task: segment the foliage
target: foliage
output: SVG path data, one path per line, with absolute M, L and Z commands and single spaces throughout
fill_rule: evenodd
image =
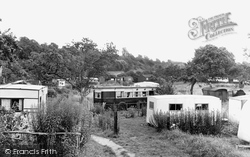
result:
M 48 91 L 48 97 L 52 97 L 53 98 L 57 96 L 57 92 L 52 88 L 49 88 Z
M 235 149 L 235 145 L 232 145 L 224 140 L 217 137 L 198 135 L 191 135 L 187 133 L 185 133 L 177 129 L 176 130 L 164 132 L 163 138 L 169 141 L 174 144 L 177 148 L 183 150 L 183 151 L 191 156 L 196 157 L 241 157 L 240 153 L 236 152 Z
M 97 124 L 99 128 L 100 128 L 104 131 L 106 130 L 110 130 L 114 131 L 114 121 L 113 114 L 111 110 L 105 112 L 104 113 L 97 116 L 98 118 L 98 124 Z
M 0 113 L 0 155 L 5 149 L 9 149 L 11 146 L 15 146 L 15 148 L 17 148 L 21 145 L 23 144 L 26 145 L 31 144 L 31 139 L 22 137 L 18 134 L 12 134 L 14 135 L 8 134 L 3 134 L 3 132 L 8 131 L 31 131 L 32 129 L 31 125 L 27 116 L 27 113 L 21 113 L 18 115 L 15 114 L 15 111 L 11 110 L 6 110 L 3 108 L 1 108 Z M 17 138 L 22 140 L 24 141 L 13 140 L 14 138 L 16 139 Z
M 222 126 L 221 117 L 219 112 L 202 111 L 198 111 L 186 110 L 185 111 L 175 112 L 177 113 L 172 112 L 172 113 L 168 111 L 168 112 L 164 113 L 160 111 L 153 114 L 153 118 L 151 119 L 151 123 L 155 126 L 156 126 L 157 130 L 160 131 L 163 129 L 169 129 L 174 128 L 176 127 L 185 132 L 188 132 L 192 134 L 198 134 L 211 135 L 209 134 L 215 135 L 220 134 L 222 130 Z
M 5 82 L 10 82 L 14 81 L 18 79 L 23 79 L 28 77 L 28 73 L 24 70 L 20 64 L 17 56 L 17 52 L 20 48 L 18 47 L 16 38 L 11 32 L 10 34 L 8 29 L 7 31 L 0 33 L 0 66 L 2 66 L 2 75 L 5 79 Z
M 230 67 L 231 67 L 236 64 L 235 63 L 234 55 L 230 52 L 227 51 L 226 48 L 222 47 L 219 48 L 215 46 L 211 45 L 207 45 L 204 47 L 199 47 L 201 48 L 195 50 L 195 55 L 193 59 L 186 64 L 186 71 L 184 75 L 182 76 L 182 80 L 191 82 L 191 87 L 190 91 L 192 95 L 193 91 L 193 87 L 194 85 L 197 81 L 204 82 L 208 82 L 209 79 L 214 79 L 217 77 L 224 78 L 229 76 Z
M 136 116 L 136 112 L 138 112 L 138 110 L 136 108 L 132 107 L 131 107 L 127 109 L 128 111 L 126 115 L 124 116 L 127 118 L 134 118 Z
M 173 83 L 169 82 L 166 82 L 163 84 L 158 87 L 157 86 L 156 92 L 160 95 L 165 95 L 166 94 L 171 95 L 175 94 L 174 88 L 173 87 Z
M 33 118 L 32 122 L 35 133 L 36 132 L 54 133 L 57 132 L 81 132 L 80 143 L 80 148 L 83 148 L 90 136 L 90 130 L 92 122 L 91 119 L 91 115 L 87 109 L 81 104 L 75 100 L 71 97 L 67 98 L 62 95 L 51 102 L 47 104 L 47 108 L 46 112 L 38 112 Z M 49 141 L 49 144 L 55 146 L 59 150 L 66 154 L 73 151 L 73 152 L 78 150 L 76 143 L 76 139 L 75 135 L 59 136 L 48 136 L 50 137 L 38 135 L 37 138 L 37 143 L 42 147 L 48 148 L 47 141 Z
M 98 115 L 99 114 L 103 114 L 105 111 L 103 105 L 100 103 L 95 103 L 94 106 L 95 107 L 91 110 L 95 116 L 97 114 Z

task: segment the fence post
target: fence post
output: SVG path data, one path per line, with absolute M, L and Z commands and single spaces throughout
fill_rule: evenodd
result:
M 114 101 L 114 134 L 117 135 L 118 133 L 118 118 L 117 109 L 117 105 Z

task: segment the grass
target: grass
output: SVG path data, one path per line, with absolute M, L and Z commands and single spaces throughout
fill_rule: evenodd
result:
M 190 134 L 184 133 L 178 130 L 175 130 L 171 131 L 165 131 L 162 135 L 163 140 L 168 140 L 175 145 L 181 150 L 192 156 L 197 157 L 203 156 L 204 157 L 217 157 L 215 156 L 222 157 L 240 157 L 248 155 L 249 157 L 250 153 L 249 151 L 244 151 L 236 150 L 235 145 L 236 144 L 241 142 L 238 138 L 234 137 L 230 138 L 222 137 L 209 136 L 197 135 L 193 135 L 191 136 Z
M 171 131 L 157 132 L 155 128 L 148 126 L 145 121 L 145 117 L 126 118 L 121 116 L 119 121 L 120 127 L 120 132 L 119 136 L 115 138 L 111 138 L 116 144 L 120 145 L 125 149 L 139 157 L 159 156 L 178 157 L 205 156 L 216 156 L 221 157 L 225 156 L 232 157 L 250 157 L 250 151 L 248 150 L 236 149 L 236 144 L 243 144 L 236 136 L 229 137 L 219 136 L 210 136 L 192 135 L 175 130 Z M 107 131 L 102 132 L 101 129 L 96 129 L 94 134 L 108 138 L 110 138 L 110 134 L 113 132 Z
M 86 148 L 84 152 L 83 151 L 81 155 L 78 156 L 81 157 L 116 157 L 115 153 L 112 150 L 112 149 L 106 146 L 103 146 L 99 144 L 91 139 L 86 145 L 85 148 Z

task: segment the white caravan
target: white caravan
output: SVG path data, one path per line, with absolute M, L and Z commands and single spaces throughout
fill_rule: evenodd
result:
M 0 88 L 0 107 L 4 107 L 7 110 L 12 109 L 16 111 L 14 112 L 21 112 L 25 111 L 30 112 L 35 112 L 39 109 L 46 109 L 46 106 L 43 106 L 43 104 L 46 104 L 48 89 L 46 86 L 35 85 L 17 84 L 7 84 L 5 85 L 1 85 Z
M 229 120 L 233 122 L 239 123 L 242 109 L 245 103 L 250 99 L 250 95 L 244 95 L 240 96 L 234 97 L 229 97 Z
M 218 98 L 213 96 L 203 95 L 158 95 L 154 96 L 148 96 L 147 99 L 147 111 L 146 122 L 150 124 L 150 120 L 153 115 L 154 112 L 158 112 L 160 111 L 164 112 L 171 111 L 169 112 L 174 112 L 187 109 L 192 110 L 202 110 L 217 111 L 221 112 L 221 100 Z
M 237 134 L 238 138 L 239 138 L 248 142 L 250 142 L 250 127 L 249 123 L 250 117 L 250 101 L 247 101 L 243 106 L 242 110 L 240 114 L 240 118 L 238 132 L 238 136 Z

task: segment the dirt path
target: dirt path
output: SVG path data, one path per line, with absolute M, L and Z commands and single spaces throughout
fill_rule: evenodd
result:
M 125 149 L 119 145 L 116 144 L 112 141 L 106 138 L 100 137 L 95 135 L 91 135 L 91 138 L 95 141 L 102 145 L 110 147 L 114 152 L 115 153 L 117 157 L 133 157 L 136 155 L 131 153 L 130 153 Z

